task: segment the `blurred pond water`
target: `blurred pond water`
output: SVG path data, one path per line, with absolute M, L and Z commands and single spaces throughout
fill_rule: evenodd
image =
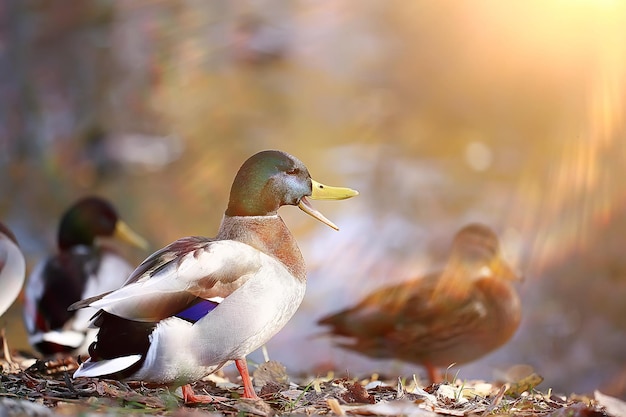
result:
M 493 2 L 301 1 L 206 2 L 202 1 L 83 1 L 70 8 L 55 2 L 6 0 L 0 12 L 6 23 L 1 32 L 0 69 L 0 219 L 16 232 L 31 268 L 54 244 L 56 224 L 63 209 L 78 196 L 96 192 L 112 199 L 127 222 L 159 248 L 182 235 L 214 235 L 227 201 L 232 178 L 242 161 L 259 150 L 277 147 L 301 158 L 318 181 L 357 188 L 362 194 L 351 201 L 315 204 L 342 229 L 335 233 L 289 206 L 280 212 L 298 240 L 310 270 L 307 296 L 297 315 L 267 346 L 271 357 L 284 363 L 292 373 L 333 367 L 354 375 L 391 369 L 406 374 L 423 371 L 415 366 L 374 362 L 333 348 L 315 324 L 318 318 L 355 302 L 374 288 L 433 270 L 443 263 L 453 234 L 466 223 L 478 220 L 493 227 L 501 237 L 506 258 L 527 278 L 519 287 L 524 307 L 522 327 L 506 346 L 476 362 L 460 367 L 460 378 L 495 378 L 512 365 L 528 364 L 547 379 L 542 387 L 568 392 L 588 392 L 598 387 L 612 395 L 626 397 L 626 261 L 623 251 L 626 226 L 625 149 L 626 6 L 619 2 L 574 1 L 506 3 Z M 17 303 L 4 318 L 12 346 L 27 349 Z M 126 252 L 138 264 L 148 253 Z

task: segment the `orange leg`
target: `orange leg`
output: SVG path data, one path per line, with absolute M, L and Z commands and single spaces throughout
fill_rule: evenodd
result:
M 185 404 L 205 404 L 214 402 L 219 401 L 224 401 L 228 399 L 224 397 L 213 396 L 209 395 L 196 395 L 193 390 L 190 384 L 185 384 L 187 385 L 182 386 L 183 398 Z
M 430 380 L 431 384 L 441 383 L 443 380 L 441 373 L 438 368 L 428 363 L 424 365 L 427 371 L 429 380 Z
M 4 356 L 9 365 L 12 365 L 16 363 L 12 360 L 12 359 L 8 344 L 8 341 L 5 334 L 5 331 L 4 326 L 0 331 L 0 338 L 2 341 L 2 345 Z
M 261 399 L 257 395 L 252 384 L 249 374 L 245 358 L 235 360 L 236 366 L 241 376 L 244 387 L 244 391 L 243 398 L 256 399 Z

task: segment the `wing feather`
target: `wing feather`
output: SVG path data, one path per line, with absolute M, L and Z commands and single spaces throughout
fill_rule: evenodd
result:
M 188 307 L 199 297 L 207 299 L 214 297 L 225 298 L 255 274 L 261 266 L 261 252 L 250 246 L 240 242 L 229 240 L 214 240 L 196 237 L 191 237 L 178 240 L 151 255 L 134 271 L 121 288 L 98 298 L 75 304 L 72 308 L 91 306 L 130 320 L 153 322 L 175 315 Z

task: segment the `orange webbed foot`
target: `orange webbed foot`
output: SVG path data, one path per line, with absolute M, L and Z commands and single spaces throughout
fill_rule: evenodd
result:
M 205 404 L 224 401 L 229 399 L 225 397 L 214 396 L 208 395 L 199 395 L 195 394 L 190 384 L 182 386 L 183 399 L 185 404 Z

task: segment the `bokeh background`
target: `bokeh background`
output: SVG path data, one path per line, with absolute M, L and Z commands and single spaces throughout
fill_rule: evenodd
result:
M 409 376 L 421 368 L 392 361 L 372 361 L 336 349 L 315 323 L 319 317 L 354 303 L 373 288 L 414 277 L 443 265 L 453 234 L 467 222 L 480 221 L 492 226 L 500 235 L 506 258 L 526 277 L 519 287 L 524 307 L 523 323 L 508 345 L 476 362 L 458 367 L 459 378 L 499 379 L 514 365 L 529 365 L 546 379 L 540 387 L 566 393 L 599 390 L 626 398 L 626 114 L 626 3 L 615 0 L 494 1 L 298 0 L 215 1 L 193 0 L 77 1 L 3 0 L 0 5 L 0 218 L 17 234 L 30 268 L 54 247 L 57 221 L 61 212 L 80 195 L 97 194 L 111 198 L 126 221 L 158 248 L 181 236 L 216 233 L 236 170 L 247 157 L 261 149 L 278 148 L 300 157 L 318 181 L 359 189 L 361 196 L 344 202 L 319 202 L 315 205 L 342 229 L 337 233 L 290 206 L 280 211 L 298 240 L 310 270 L 307 296 L 297 315 L 268 346 L 270 357 L 284 363 L 291 374 L 321 372 L 329 367 L 356 376 L 376 372 Z M 27 349 L 18 301 L 4 318 L 12 347 Z M 137 264 L 148 254 L 120 247 Z

